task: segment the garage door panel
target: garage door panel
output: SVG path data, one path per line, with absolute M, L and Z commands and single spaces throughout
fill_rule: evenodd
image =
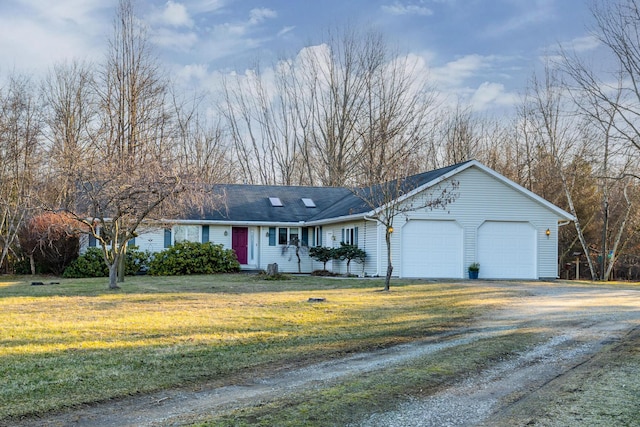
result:
M 462 274 L 462 248 L 463 236 L 461 227 L 453 221 L 443 221 L 411 220 L 402 229 L 402 277 L 460 278 Z
M 480 265 L 480 277 L 502 279 L 536 279 L 536 239 L 535 229 L 531 224 L 522 222 L 486 222 L 478 229 L 478 261 Z

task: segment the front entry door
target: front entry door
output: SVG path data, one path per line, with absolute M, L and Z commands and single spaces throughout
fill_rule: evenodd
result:
M 248 234 L 248 227 L 232 227 L 232 248 L 235 252 L 239 263 L 242 264 L 247 264 Z

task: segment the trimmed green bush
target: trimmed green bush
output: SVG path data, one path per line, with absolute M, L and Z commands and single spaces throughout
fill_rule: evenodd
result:
M 102 250 L 96 247 L 90 247 L 67 267 L 63 273 L 63 277 L 68 278 L 104 277 L 108 277 L 108 269 L 103 257 Z
M 201 274 L 226 273 L 239 271 L 240 267 L 235 252 L 230 249 L 224 249 L 222 244 L 187 242 L 181 242 L 161 252 L 154 254 L 152 259 L 149 264 L 149 274 L 154 275 L 178 275 Z
M 334 254 L 335 258 L 343 261 L 346 260 L 347 262 L 347 274 L 350 274 L 350 265 L 353 260 L 359 263 L 364 263 L 366 256 L 366 252 L 355 245 L 346 244 L 341 241 L 341 246 L 335 249 L 335 253 Z
M 327 271 L 326 270 L 326 263 L 331 260 L 336 258 L 335 253 L 335 249 L 327 247 L 317 246 L 309 248 L 309 256 L 315 260 L 323 263 L 323 270 Z
M 103 256 L 102 249 L 95 247 L 90 247 L 67 267 L 63 273 L 63 277 L 68 278 L 104 277 L 108 277 L 108 269 Z M 140 271 L 143 267 L 149 265 L 149 253 L 145 251 L 139 251 L 136 246 L 132 245 L 127 248 L 125 271 L 125 275 L 134 275 Z

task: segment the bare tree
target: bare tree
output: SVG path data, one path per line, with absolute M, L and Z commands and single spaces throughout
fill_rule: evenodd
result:
M 208 120 L 201 108 L 201 98 L 197 96 L 184 99 L 173 92 L 173 108 L 175 112 L 178 132 L 175 156 L 179 162 L 179 169 L 190 176 L 196 176 L 204 183 L 210 184 L 224 182 L 229 183 L 235 181 L 232 157 L 229 153 L 230 149 L 226 143 L 225 136 L 221 119 Z
M 67 207 L 69 211 L 100 244 L 109 272 L 109 288 L 117 288 L 117 280 L 123 280 L 123 265 L 128 241 L 136 236 L 138 227 L 145 221 L 162 218 L 164 210 L 177 205 L 165 203 L 187 189 L 183 175 L 178 169 L 175 144 L 179 134 L 175 112 L 168 96 L 168 81 L 162 74 L 148 44 L 145 29 L 137 19 L 130 0 L 120 0 L 114 24 L 114 32 L 109 44 L 106 61 L 99 70 L 93 84 L 98 104 L 95 124 L 91 131 L 90 143 L 76 155 L 82 166 L 71 168 L 67 171 L 75 184 L 77 196 L 74 205 Z
M 352 181 L 351 167 L 357 152 L 356 137 L 356 123 L 364 113 L 366 76 L 367 67 L 375 64 L 367 64 L 366 55 L 379 41 L 370 34 L 362 36 L 355 31 L 347 29 L 341 33 L 329 33 L 326 43 L 312 49 L 308 49 L 302 63 L 305 86 L 304 99 L 313 106 L 309 109 L 311 117 L 311 129 L 305 136 L 305 142 L 311 157 L 317 165 L 314 182 L 327 186 L 339 186 Z M 378 61 L 377 57 L 369 55 L 369 60 Z
M 381 168 L 403 165 L 407 173 L 423 169 L 419 155 L 431 130 L 430 115 L 434 106 L 433 90 L 416 58 L 400 55 L 389 48 L 380 33 L 348 30 L 328 34 L 325 43 L 305 48 L 293 59 L 281 60 L 265 73 L 258 67 L 241 75 L 237 74 L 225 78 L 223 112 L 243 175 L 246 182 L 336 186 L 348 184 L 371 184 L 384 180 L 387 171 Z
M 18 231 L 37 209 L 37 201 L 41 153 L 41 148 L 39 139 L 42 128 L 42 124 L 38 99 L 29 79 L 16 75 L 11 75 L 4 90 L 0 90 L 0 265 L 1 267 L 17 242 Z
M 540 81 L 535 74 L 532 79 L 531 88 L 524 99 L 525 105 L 524 110 L 528 111 L 527 118 L 530 127 L 525 131 L 537 141 L 536 153 L 539 158 L 543 153 L 552 163 L 544 168 L 545 171 L 552 170 L 561 181 L 564 194 L 570 211 L 575 218 L 574 223 L 579 240 L 585 254 L 589 255 L 589 246 L 584 236 L 584 231 L 580 219 L 577 215 L 576 208 L 571 190 L 570 180 L 565 169 L 571 158 L 584 147 L 577 147 L 579 133 L 574 125 L 575 119 L 565 109 L 568 103 L 566 91 L 556 72 L 547 64 L 544 71 L 544 80 Z M 592 278 L 596 279 L 596 271 L 591 258 L 587 256 L 590 271 Z M 545 193 L 540 195 L 545 197 Z
M 46 141 L 48 178 L 45 186 L 46 192 L 41 196 L 52 206 L 68 206 L 73 203 L 76 189 L 75 171 L 83 166 L 83 153 L 89 148 L 93 122 L 96 118 L 97 103 L 93 87 L 93 70 L 89 64 L 74 61 L 74 62 L 56 64 L 45 78 L 41 91 L 44 103 L 44 134 Z
M 607 60 L 598 62 L 606 65 L 600 68 L 587 64 L 585 60 L 574 53 L 566 50 L 561 51 L 561 65 L 572 84 L 571 88 L 575 101 L 584 117 L 597 129 L 599 144 L 598 157 L 595 162 L 602 192 L 602 221 L 600 251 L 600 279 L 607 280 L 626 238 L 633 236 L 624 234 L 632 212 L 633 200 L 627 191 L 631 185 L 627 177 L 640 178 L 636 159 L 640 143 L 640 2 L 636 0 L 618 0 L 595 3 L 592 12 L 595 22 L 594 35 L 600 42 L 608 55 Z M 622 206 L 621 219 L 616 225 L 616 230 L 610 230 L 611 224 L 610 207 L 613 202 L 610 197 L 613 187 L 622 186 L 623 190 L 617 193 Z
M 230 136 L 234 146 L 237 160 L 242 170 L 245 182 L 256 184 L 274 184 L 291 185 L 300 183 L 301 169 L 299 150 L 301 145 L 297 124 L 298 116 L 297 109 L 300 102 L 295 91 L 295 77 L 286 71 L 284 64 L 277 66 L 273 78 L 262 75 L 259 66 L 244 75 L 234 75 L 223 80 L 224 102 L 221 111 L 228 125 Z
M 589 104 L 609 113 L 595 118 L 606 123 L 610 121 L 610 125 L 633 149 L 640 150 L 640 0 L 617 0 L 613 1 L 599 1 L 591 10 L 596 23 L 594 34 L 606 49 L 609 56 L 607 61 L 601 61 L 602 64 L 611 64 L 614 69 L 596 69 L 587 65 L 581 58 L 570 52 L 562 51 L 562 61 L 563 69 L 583 95 L 590 98 Z M 615 120 L 609 120 L 615 116 Z
M 424 167 L 420 162 L 420 152 L 429 136 L 433 131 L 432 115 L 435 105 L 434 90 L 429 83 L 427 74 L 419 65 L 415 58 L 400 55 L 391 51 L 385 44 L 380 35 L 374 34 L 365 46 L 369 49 L 363 53 L 363 61 L 365 65 L 363 96 L 365 100 L 361 116 L 355 123 L 355 132 L 357 136 L 357 151 L 353 162 L 357 181 L 361 185 L 372 185 L 386 180 L 401 168 L 408 175 L 423 171 Z
M 479 139 L 481 130 L 479 121 L 474 116 L 469 106 L 464 107 L 458 102 L 455 106 L 455 110 L 445 112 L 448 116 L 443 122 L 445 151 L 444 156 L 445 160 L 445 164 L 454 164 L 476 158 L 476 155 L 479 148 Z
M 396 169 L 396 178 L 386 182 L 368 187 L 353 189 L 354 193 L 373 211 L 371 218 L 385 228 L 385 238 L 387 262 L 384 291 L 388 291 L 393 270 L 391 238 L 394 231 L 394 221 L 400 215 L 423 209 L 431 210 L 438 209 L 444 209 L 458 198 L 458 181 L 448 180 L 428 189 L 423 189 L 422 185 L 426 184 L 425 178 L 428 173 L 410 176 L 403 175 L 402 169 Z

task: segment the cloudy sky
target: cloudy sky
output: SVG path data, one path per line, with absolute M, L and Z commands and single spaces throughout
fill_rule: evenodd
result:
M 151 39 L 161 60 L 178 80 L 203 87 L 215 84 L 214 75 L 235 70 L 240 72 L 260 60 L 268 64 L 280 57 L 294 56 L 302 47 L 320 43 L 325 30 L 346 25 L 380 29 L 390 43 L 402 51 L 422 56 L 439 89 L 469 102 L 479 111 L 507 106 L 516 101 L 535 67 L 561 43 L 581 51 L 588 51 L 597 47 L 588 33 L 591 18 L 588 0 L 168 0 L 135 0 L 136 12 L 149 25 Z M 111 32 L 116 0 L 0 0 L 0 76 L 12 71 L 41 74 L 57 61 L 73 58 L 100 61 Z

